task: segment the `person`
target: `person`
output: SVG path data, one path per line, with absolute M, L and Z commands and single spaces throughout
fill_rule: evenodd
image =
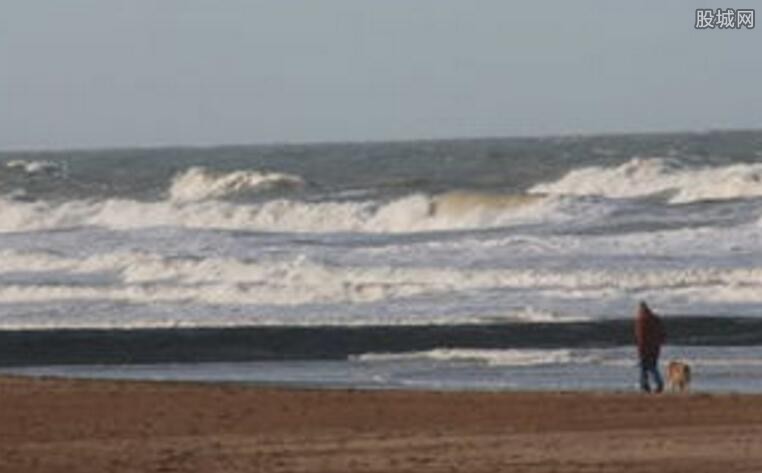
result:
M 642 390 L 646 392 L 651 392 L 651 387 L 649 381 L 649 376 L 652 377 L 655 383 L 655 389 L 657 393 L 662 392 L 664 385 L 663 380 L 658 368 L 658 363 L 661 347 L 665 340 L 665 332 L 660 318 L 650 310 L 646 303 L 641 301 L 638 307 L 635 323 L 635 337 L 638 349 L 640 368 L 640 385 Z

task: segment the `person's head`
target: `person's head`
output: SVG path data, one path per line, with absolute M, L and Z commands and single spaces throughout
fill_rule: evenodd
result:
M 637 314 L 640 316 L 648 316 L 652 314 L 652 313 L 645 301 L 640 301 L 638 307 Z

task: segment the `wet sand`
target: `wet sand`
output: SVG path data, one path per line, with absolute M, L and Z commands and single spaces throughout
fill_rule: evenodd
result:
M 0 376 L 0 472 L 503 472 L 762 472 L 762 396 L 700 394 L 647 396 L 634 393 L 473 393 L 278 389 L 235 385 L 33 379 Z

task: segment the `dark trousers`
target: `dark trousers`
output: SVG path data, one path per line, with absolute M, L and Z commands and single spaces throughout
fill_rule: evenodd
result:
M 642 390 L 646 392 L 651 392 L 651 389 L 649 381 L 649 376 L 652 377 L 656 385 L 656 392 L 662 392 L 663 388 L 663 380 L 658 369 L 658 358 L 646 357 L 640 359 L 640 385 Z

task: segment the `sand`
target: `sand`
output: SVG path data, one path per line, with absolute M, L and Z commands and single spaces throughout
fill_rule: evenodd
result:
M 762 472 L 762 396 L 724 394 L 646 395 L 635 393 L 529 393 L 521 392 L 473 393 L 278 389 L 234 385 L 37 379 L 2 377 L 0 381 L 0 472 L 493 472 Z

